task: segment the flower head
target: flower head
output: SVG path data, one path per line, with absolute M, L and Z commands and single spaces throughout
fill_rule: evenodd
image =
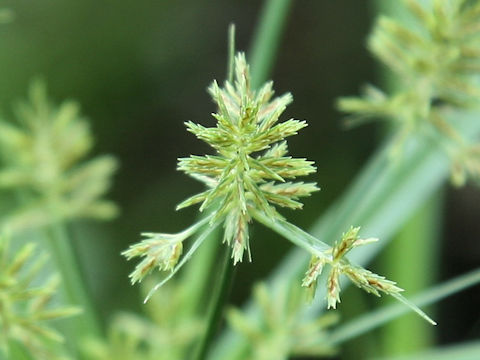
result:
M 36 80 L 30 88 L 28 101 L 20 103 L 16 110 L 17 124 L 0 120 L 0 156 L 4 163 L 0 170 L 0 190 L 21 190 L 28 194 L 31 200 L 28 205 L 7 216 L 5 222 L 12 231 L 35 226 L 39 226 L 62 220 L 81 217 L 101 219 L 109 219 L 117 214 L 117 206 L 112 202 L 102 198 L 110 186 L 112 176 L 117 166 L 116 160 L 111 156 L 103 156 L 87 161 L 85 159 L 92 147 L 93 141 L 88 122 L 80 113 L 78 105 L 71 101 L 67 101 L 58 106 L 52 104 L 48 98 L 45 83 Z
M 336 242 L 334 246 L 328 252 L 332 255 L 316 256 L 312 256 L 309 266 L 302 283 L 302 286 L 308 288 L 310 297 L 314 296 L 317 280 L 326 264 L 330 265 L 331 269 L 328 275 L 326 287 L 327 287 L 327 307 L 335 309 L 340 300 L 340 275 L 346 275 L 353 283 L 367 292 L 379 296 L 381 292 L 391 295 L 398 295 L 403 289 L 399 288 L 396 283 L 359 266 L 354 265 L 344 256 L 351 250 L 356 247 L 365 245 L 379 240 L 375 238 L 360 239 L 358 235 L 361 227 L 352 227 L 344 233 L 340 241 Z
M 240 53 L 235 59 L 235 83 L 226 82 L 224 88 L 220 88 L 215 80 L 208 90 L 218 107 L 218 112 L 213 114 L 218 126 L 210 128 L 191 122 L 186 123 L 187 129 L 216 150 L 216 155 L 194 156 L 179 159 L 178 169 L 205 183 L 209 187 L 206 191 L 191 197 L 180 204 L 177 210 L 201 202 L 200 211 L 211 207 L 215 213 L 210 223 L 224 220 L 224 241 L 233 248 L 232 256 L 235 263 L 241 261 L 246 250 L 250 259 L 248 224 L 252 217 L 251 208 L 260 211 L 272 219 L 281 217 L 274 206 L 279 206 L 294 209 L 301 209 L 303 205 L 298 198 L 308 196 L 318 189 L 315 183 L 292 182 L 288 180 L 315 172 L 313 163 L 304 159 L 287 156 L 287 146 L 285 138 L 296 134 L 301 129 L 307 126 L 306 122 L 292 119 L 279 123 L 279 117 L 293 98 L 289 93 L 277 98 L 273 98 L 272 82 L 268 82 L 258 91 L 251 90 L 249 70 L 244 54 Z
M 154 269 L 157 268 L 160 270 L 169 271 L 173 270 L 179 259 L 183 250 L 183 240 L 182 233 L 173 235 L 169 234 L 143 233 L 142 235 L 148 238 L 147 239 L 133 245 L 127 250 L 122 253 L 129 260 L 135 257 L 145 257 L 137 266 L 134 272 L 130 274 L 132 285 L 139 281 Z

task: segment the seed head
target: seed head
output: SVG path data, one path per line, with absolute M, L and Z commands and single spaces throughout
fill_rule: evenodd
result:
M 121 253 L 129 260 L 135 257 L 144 257 L 144 259 L 138 264 L 133 272 L 129 276 L 131 279 L 132 284 L 139 282 L 149 273 L 157 267 L 161 271 L 169 271 L 173 270 L 179 259 L 183 250 L 183 246 L 182 242 L 185 238 L 182 233 L 172 235 L 168 234 L 146 233 L 141 234 L 148 238 L 138 243 L 133 245 L 127 250 Z
M 224 241 L 232 247 L 234 263 L 242 260 L 245 250 L 251 260 L 249 245 L 248 224 L 252 219 L 251 208 L 260 211 L 271 219 L 281 218 L 274 205 L 295 209 L 301 209 L 303 205 L 298 199 L 309 195 L 318 189 L 315 183 L 292 182 L 286 180 L 310 174 L 316 170 L 312 162 L 305 159 L 288 157 L 285 138 L 296 134 L 301 129 L 307 126 L 306 122 L 292 119 L 279 123 L 279 117 L 293 98 L 289 93 L 273 99 L 272 82 L 268 82 L 258 91 L 251 89 L 249 70 L 244 54 L 240 53 L 235 57 L 235 81 L 231 83 L 227 81 L 222 89 L 215 80 L 208 90 L 218 107 L 218 112 L 211 115 L 217 120 L 217 126 L 210 128 L 191 122 L 186 123 L 187 129 L 199 138 L 209 144 L 216 151 L 216 155 L 194 156 L 179 159 L 178 169 L 203 182 L 209 187 L 206 191 L 191 197 L 178 205 L 177 210 L 201 202 L 200 211 L 210 208 L 215 212 L 211 222 L 224 221 Z

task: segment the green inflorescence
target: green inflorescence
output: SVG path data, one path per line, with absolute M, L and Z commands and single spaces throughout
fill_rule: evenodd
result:
M 415 0 L 403 0 L 412 21 L 407 24 L 385 16 L 380 17 L 369 40 L 369 50 L 400 79 L 400 86 L 389 94 L 371 85 L 366 86 L 362 97 L 346 97 L 339 100 L 339 108 L 350 114 L 350 123 L 355 124 L 373 119 L 387 120 L 395 125 L 397 140 L 391 154 L 397 154 L 407 139 L 420 134 L 430 137 L 443 146 L 451 159 L 452 181 L 455 185 L 463 185 L 469 178 L 480 182 L 480 152 L 477 145 L 459 134 L 457 121 L 445 117 L 445 109 L 467 110 L 477 106 L 480 95 L 478 80 L 480 73 L 480 5 L 476 2 L 461 0 L 429 0 L 422 4 Z
M 67 101 L 57 107 L 48 100 L 45 83 L 36 80 L 31 86 L 28 100 L 19 104 L 15 113 L 18 120 L 18 124 L 0 119 L 0 151 L 4 165 L 0 170 L 0 190 L 21 190 L 25 196 L 27 205 L 6 216 L 0 226 L 7 226 L 12 231 L 39 226 L 67 219 L 82 217 L 105 219 L 113 217 L 117 212 L 116 204 L 101 198 L 109 188 L 112 176 L 117 166 L 116 160 L 111 156 L 101 156 L 88 161 L 83 161 L 92 147 L 93 139 L 87 122 L 79 113 L 79 107 L 75 102 Z
M 301 209 L 303 205 L 298 199 L 307 196 L 318 189 L 315 183 L 291 182 L 285 181 L 316 172 L 311 161 L 287 156 L 287 145 L 284 139 L 295 134 L 301 129 L 307 126 L 306 122 L 292 119 L 279 123 L 279 118 L 293 97 L 288 93 L 272 100 L 273 93 L 272 82 L 267 82 L 257 93 L 251 89 L 249 71 L 244 55 L 239 53 L 235 60 L 235 84 L 227 82 L 222 90 L 215 81 L 208 89 L 218 107 L 218 113 L 212 114 L 218 120 L 217 127 L 207 128 L 191 122 L 186 123 L 188 130 L 217 150 L 216 156 L 195 156 L 179 159 L 178 169 L 204 182 L 209 189 L 186 200 L 179 205 L 178 209 L 198 203 L 202 203 L 200 210 L 211 208 L 215 203 L 214 214 L 211 223 L 224 219 L 224 242 L 232 246 L 234 263 L 240 262 L 246 249 L 250 260 L 251 256 L 248 241 L 248 224 L 252 217 L 250 208 L 261 211 L 272 219 L 281 217 L 274 207 L 276 205 L 293 209 Z

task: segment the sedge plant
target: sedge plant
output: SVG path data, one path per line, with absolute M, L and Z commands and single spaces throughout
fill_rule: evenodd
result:
M 389 216 L 393 203 L 399 208 L 403 185 L 415 191 L 421 177 L 415 171 L 428 162 L 431 149 L 418 142 L 411 149 L 410 138 L 422 132 L 438 140 L 439 147 L 447 150 L 453 180 L 458 185 L 478 175 L 477 146 L 468 136 L 480 132 L 479 126 L 457 127 L 462 118 L 457 111 L 474 108 L 476 99 L 474 80 L 477 59 L 475 23 L 480 8 L 475 1 L 433 1 L 432 13 L 412 1 L 406 2 L 425 27 L 420 37 L 385 18 L 373 38 L 371 48 L 402 75 L 410 74 L 408 86 L 392 96 L 370 87 L 366 97 L 341 100 L 341 107 L 358 121 L 368 117 L 388 117 L 399 129 L 390 143 L 365 171 L 334 213 L 309 233 L 290 223 L 281 213 L 281 208 L 300 210 L 303 206 L 301 200 L 319 190 L 315 182 L 302 181 L 296 178 L 315 174 L 316 169 L 312 161 L 288 155 L 287 139 L 307 126 L 307 122 L 293 119 L 282 121 L 281 116 L 293 97 L 288 93 L 275 98 L 272 81 L 262 84 L 259 74 L 252 78 L 245 54 L 230 55 L 230 75 L 222 87 L 214 81 L 208 90 L 216 105 L 216 126 L 209 128 L 193 122 L 186 123 L 188 131 L 212 147 L 214 154 L 179 158 L 178 169 L 204 184 L 205 190 L 180 203 L 179 208 L 199 206 L 200 220 L 178 234 L 144 233 L 145 239 L 122 252 L 128 259 L 141 258 L 130 278 L 132 284 L 141 283 L 147 302 L 145 315 L 123 312 L 113 317 L 105 337 L 90 322 L 65 333 L 67 342 L 76 342 L 71 348 L 61 346 L 62 336 L 49 325 L 48 320 L 74 315 L 73 321 L 95 313 L 85 302 L 79 268 L 66 244 L 70 242 L 65 222 L 84 217 L 107 219 L 116 214 L 116 205 L 103 199 L 117 163 L 111 156 L 84 161 L 92 145 L 92 136 L 76 105 L 70 102 L 58 107 L 49 102 L 41 82 L 33 86 L 28 100 L 17 111 L 18 123 L 1 121 L 0 142 L 4 156 L 0 177 L 1 191 L 15 193 L 19 205 L 2 217 L 1 227 L 16 234 L 34 230 L 51 239 L 53 254 L 69 295 L 62 300 L 75 306 L 48 307 L 56 292 L 59 282 L 55 276 L 39 287 L 31 288 L 31 280 L 42 271 L 42 261 L 33 245 L 22 247 L 12 256 L 7 250 L 5 239 L 0 240 L 0 319 L 2 327 L 0 350 L 17 360 L 36 354 L 51 359 L 61 358 L 145 360 L 161 359 L 176 360 L 188 358 L 199 339 L 209 326 L 195 311 L 196 295 L 206 288 L 203 273 L 214 261 L 214 247 L 225 242 L 229 261 L 237 267 L 244 259 L 255 262 L 258 255 L 252 254 L 250 228 L 255 221 L 265 225 L 296 245 L 296 249 L 270 283 L 262 282 L 255 286 L 251 312 L 233 308 L 227 310 L 227 318 L 238 337 L 231 341 L 220 338 L 209 358 L 271 360 L 286 359 L 291 356 L 329 356 L 335 353 L 339 344 L 396 316 L 402 311 L 397 308 L 365 314 L 363 318 L 339 326 L 338 311 L 322 314 L 324 293 L 328 308 L 339 308 L 342 277 L 373 295 L 388 294 L 408 305 L 432 324 L 431 319 L 401 295 L 402 289 L 394 282 L 365 268 L 366 262 L 383 243 L 374 238 L 362 236 L 358 224 L 362 225 L 363 233 L 388 238 L 402 220 L 402 216 Z M 477 272 L 426 293 L 418 302 L 426 304 L 479 282 L 480 276 Z M 264 65 L 252 69 L 253 73 L 266 73 L 270 60 L 255 47 L 254 61 Z M 273 10 L 267 14 L 269 29 L 282 27 Z M 288 12 L 289 1 L 269 1 L 269 10 L 281 5 L 281 14 Z M 153 286 L 145 277 L 159 269 L 164 277 Z M 392 155 L 401 154 L 401 160 L 393 166 Z M 200 280 L 199 289 L 193 287 L 191 279 Z M 447 171 L 442 167 L 438 170 L 443 180 Z M 227 342 L 226 352 L 217 349 Z M 279 36 L 264 36 L 270 42 Z M 438 54 L 449 54 L 438 62 Z M 410 204 L 405 213 L 411 213 L 414 206 Z M 388 232 L 377 224 L 387 224 Z M 198 358 L 208 356 L 203 349 Z M 275 43 L 268 47 L 274 54 Z
M 436 324 L 416 307 L 400 295 L 401 289 L 395 283 L 350 262 L 345 255 L 355 247 L 370 243 L 376 239 L 359 239 L 359 228 L 352 228 L 345 233 L 335 246 L 331 247 L 303 231 L 284 219 L 275 206 L 297 209 L 302 209 L 301 197 L 309 196 L 318 189 L 315 183 L 294 182 L 289 180 L 316 172 L 311 161 L 287 156 L 287 145 L 285 138 L 293 135 L 306 126 L 306 122 L 292 119 L 280 123 L 278 119 L 292 99 L 290 93 L 273 99 L 272 83 L 268 82 L 257 91 L 251 88 L 249 70 L 244 54 L 240 53 L 234 59 L 235 82 L 226 81 L 223 89 L 215 82 L 208 88 L 219 111 L 213 115 L 217 122 L 217 127 L 207 128 L 189 121 L 186 126 L 196 137 L 206 142 L 216 151 L 216 155 L 196 156 L 179 159 L 178 168 L 206 185 L 207 190 L 191 197 L 178 205 L 177 209 L 200 203 L 200 211 L 207 210 L 209 214 L 186 230 L 176 234 L 144 233 L 146 239 L 132 246 L 123 253 L 128 259 L 139 257 L 143 259 L 129 276 L 133 285 L 155 269 L 167 271 L 168 275 L 151 290 L 145 301 L 178 271 L 193 254 L 212 230 L 223 223 L 223 242 L 230 246 L 234 265 L 240 262 L 245 254 L 251 262 L 248 227 L 252 218 L 271 227 L 280 226 L 285 229 L 286 238 L 312 255 L 312 259 L 302 285 L 314 292 L 318 276 L 326 263 L 332 268 L 326 284 L 328 308 L 335 308 L 340 299 L 340 275 L 347 275 L 359 288 L 379 296 L 381 292 L 395 297 L 406 303 L 431 323 Z M 182 258 L 183 242 L 197 232 L 201 233 Z

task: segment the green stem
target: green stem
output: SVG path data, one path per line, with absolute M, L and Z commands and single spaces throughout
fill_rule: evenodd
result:
M 200 306 L 204 301 L 209 288 L 211 284 L 211 276 L 213 269 L 213 263 L 215 262 L 219 246 L 218 245 L 220 241 L 220 227 L 217 227 L 206 239 L 202 247 L 199 248 L 195 255 L 186 265 L 181 276 L 181 282 L 188 285 L 185 289 L 185 303 L 181 310 L 180 316 L 187 318 L 192 317 L 199 310 Z
M 256 34 L 253 41 L 251 66 L 252 76 L 252 87 L 255 88 L 264 82 L 272 66 L 274 60 L 280 37 L 288 11 L 291 0 L 268 0 L 265 5 L 263 11 Z M 226 254 L 224 262 L 221 285 L 218 289 L 210 310 L 207 330 L 200 344 L 196 359 L 204 359 L 207 355 L 210 344 L 214 335 L 215 335 L 227 296 L 228 290 L 232 281 L 233 269 L 228 251 Z M 232 82 L 233 76 L 233 69 L 235 45 L 234 46 L 235 29 L 232 24 L 229 29 L 229 56 L 227 76 L 228 80 Z
M 195 359 L 201 360 L 206 358 L 210 345 L 217 330 L 224 307 L 228 298 L 228 294 L 233 278 L 233 266 L 230 259 L 230 248 L 225 251 L 225 255 L 223 267 L 221 271 L 221 281 L 210 303 L 210 309 L 207 318 L 207 328 L 199 345 Z M 227 82 L 233 82 L 235 57 L 235 27 L 232 23 L 229 27 L 228 36 L 228 51 L 227 74 Z M 204 269 L 201 273 L 206 275 L 205 270 L 211 262 L 202 265 Z M 211 255 L 215 252 L 213 248 L 208 249 L 212 252 L 207 259 L 212 259 Z M 213 233 L 213 237 L 218 235 L 218 231 Z M 215 247 L 218 248 L 218 241 Z M 201 285 L 203 289 L 207 288 Z
M 265 4 L 256 34 L 254 37 L 251 54 L 252 87 L 255 88 L 265 81 L 272 66 L 278 46 L 279 41 L 286 18 L 291 0 L 268 0 Z M 221 316 L 225 302 L 227 298 L 228 289 L 232 280 L 233 269 L 228 250 L 225 257 L 221 285 L 218 289 L 210 310 L 207 330 L 201 343 L 195 359 L 205 359 L 212 339 L 217 329 L 219 320 Z M 232 81 L 233 76 L 234 40 L 235 29 L 232 24 L 229 29 L 229 45 L 228 80 Z
M 382 255 L 381 260 L 382 273 L 387 274 L 404 288 L 410 291 L 417 292 L 428 287 L 433 283 L 437 269 L 437 256 L 440 245 L 439 238 L 441 223 L 441 212 L 444 202 L 440 190 L 434 194 L 421 208 L 412 215 Z M 381 333 L 378 346 L 381 350 L 382 355 L 387 356 L 403 353 L 410 353 L 428 347 L 433 341 L 435 329 L 425 323 L 416 321 L 414 317 L 408 316 L 387 324 Z M 401 19 L 408 24 L 412 21 L 401 2 L 375 0 L 372 5 L 377 14 L 385 14 L 393 18 Z M 381 79 L 387 89 L 392 92 L 401 88 L 402 80 L 382 68 L 380 72 Z M 415 264 L 415 266 L 408 266 L 408 264 Z
M 436 192 L 430 200 L 416 212 L 395 238 L 382 256 L 382 262 L 385 267 L 384 273 L 388 273 L 389 277 L 395 279 L 401 286 L 409 291 L 417 292 L 428 287 L 433 283 L 437 267 L 436 261 L 439 245 L 439 224 L 441 216 L 441 209 L 443 202 L 443 197 Z M 434 328 L 418 321 L 409 316 L 388 324 L 382 332 L 384 355 L 388 356 L 403 353 L 411 353 L 426 348 L 433 342 Z M 408 266 L 408 264 L 415 264 L 415 266 Z
M 198 349 L 197 353 L 194 359 L 199 360 L 205 360 L 208 353 L 210 345 L 218 329 L 224 308 L 225 303 L 228 299 L 229 294 L 234 275 L 234 266 L 231 260 L 231 251 L 229 247 L 225 252 L 221 273 L 221 280 L 219 285 L 217 288 L 210 307 L 208 317 L 208 325 Z
M 71 242 L 71 238 L 69 235 L 65 224 L 59 223 L 50 226 L 47 230 L 47 240 L 58 269 L 62 277 L 62 286 L 66 301 L 71 305 L 82 307 L 83 313 L 71 320 L 74 324 L 75 342 L 73 346 L 78 347 L 78 340 L 83 336 L 100 336 L 102 332 L 90 297 L 85 286 L 85 282 L 81 273 L 79 263 Z
M 252 88 L 257 88 L 266 80 L 273 66 L 276 56 L 281 36 L 286 23 L 286 19 L 292 2 L 291 0 L 267 0 L 262 10 L 261 16 L 254 37 L 250 51 L 250 59 L 252 82 Z

